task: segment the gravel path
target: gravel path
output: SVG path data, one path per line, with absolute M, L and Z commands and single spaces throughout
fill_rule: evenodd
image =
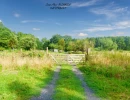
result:
M 52 95 L 54 91 L 55 85 L 58 78 L 58 73 L 59 75 L 60 69 L 62 67 L 58 66 L 55 71 L 53 78 L 54 79 L 50 82 L 51 83 L 47 85 L 47 88 L 46 86 L 43 90 L 42 88 L 41 95 L 38 97 L 34 97 L 30 100 L 52 100 Z
M 93 91 L 87 86 L 85 81 L 84 80 L 82 73 L 78 68 L 75 67 L 77 66 L 73 66 L 73 71 L 80 80 L 82 83 L 83 88 L 84 86 L 85 92 L 85 93 L 87 100 L 101 100 L 95 96 L 94 95 Z

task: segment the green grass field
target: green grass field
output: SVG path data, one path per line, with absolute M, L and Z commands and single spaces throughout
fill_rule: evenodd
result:
M 31 52 L 27 51 L 29 52 L 12 52 L 14 53 L 8 52 L 8 55 L 4 52 L 0 53 L 0 100 L 27 100 L 34 96 L 38 95 L 40 94 L 40 90 L 47 85 L 52 78 L 54 70 L 55 69 L 53 61 L 47 56 L 46 57 L 42 51 L 38 52 L 37 50 L 37 54 L 32 56 L 32 50 Z M 88 57 L 88 61 L 85 63 L 78 65 L 78 68 L 84 73 L 84 77 L 86 82 L 91 89 L 95 92 L 95 94 L 101 98 L 111 100 L 130 100 L 130 53 L 128 52 L 109 52 L 104 51 L 100 52 L 92 52 L 90 57 Z M 59 74 L 59 78 L 57 82 L 56 83 L 55 93 L 53 96 L 54 100 L 85 100 L 85 94 L 84 90 L 80 81 L 73 72 L 71 66 L 67 65 L 61 65 L 61 70 Z
M 86 100 L 85 97 L 85 93 L 80 81 L 75 75 L 72 71 L 72 66 L 67 65 L 63 65 L 61 69 L 61 72 L 59 74 L 59 79 L 56 84 L 55 94 L 54 96 L 54 100 Z
M 89 87 L 93 89 L 96 94 L 97 95 L 103 98 L 107 98 L 109 100 L 130 100 L 130 62 L 129 61 L 130 57 L 128 53 L 127 56 L 124 52 L 118 52 L 114 53 L 108 52 L 99 52 L 99 54 L 97 53 L 90 57 L 87 63 L 83 65 L 80 65 L 78 66 L 80 70 L 84 73 L 85 80 Z M 123 55 L 125 54 L 125 56 Z
M 41 88 L 42 88 L 47 85 L 48 82 L 52 79 L 53 71 L 54 68 L 44 68 L 41 70 L 36 70 L 30 69 L 32 70 L 22 69 L 14 71 L 4 71 L 0 72 L 0 100 L 27 100 L 31 97 L 35 95 L 41 94 L 40 93 Z
M 40 51 L 38 51 L 34 52 L 35 54 L 34 56 L 33 52 L 33 51 L 22 52 L 18 51 L 19 52 L 15 52 L 3 51 L 5 52 L 0 52 L 0 100 L 27 100 L 33 96 L 38 95 L 40 94 L 40 90 L 47 85 L 52 78 L 55 67 L 53 66 L 55 66 L 51 60 L 46 56 L 44 56 L 44 52 Z

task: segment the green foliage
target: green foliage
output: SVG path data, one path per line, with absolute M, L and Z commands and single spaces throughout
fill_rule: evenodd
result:
M 41 38 L 43 39 L 41 40 L 43 49 L 46 50 L 47 47 L 49 47 L 50 41 L 45 38 Z
M 31 34 L 25 34 L 21 32 L 18 32 L 17 34 L 14 32 L 13 32 L 7 28 L 2 25 L 4 24 L 0 23 L 0 47 L 3 48 L 7 49 L 12 48 L 10 49 L 19 48 L 19 49 L 22 48 L 26 50 L 35 49 L 35 48 L 38 49 L 43 49 L 43 46 L 41 41 L 37 38 Z
M 122 100 L 126 100 L 130 98 L 130 85 L 129 81 L 130 82 L 128 77 L 129 77 L 128 75 L 127 78 L 124 79 L 123 76 L 121 79 L 120 76 L 121 73 L 124 77 L 125 76 L 127 72 L 129 73 L 128 71 L 124 71 L 121 67 L 113 66 L 107 67 L 109 68 L 105 67 L 103 67 L 96 65 L 98 66 L 87 65 L 85 66 L 80 66 L 79 68 L 84 74 L 85 80 L 89 87 L 91 87 L 97 95 L 103 98 L 111 100 L 117 100 L 121 99 Z
M 0 51 L 4 51 L 5 49 L 6 48 L 0 47 Z
M 76 43 L 75 45 L 74 41 L 70 41 L 67 47 L 67 50 L 70 51 L 76 51 Z
M 16 35 L 12 35 L 14 36 L 11 38 L 10 38 L 8 46 L 13 49 L 14 48 L 16 48 L 18 44 L 17 38 Z
M 13 41 L 17 41 L 16 37 L 15 39 L 11 39 L 14 38 L 14 33 L 12 32 L 7 28 L 0 28 L 0 46 L 4 48 L 9 48 L 11 46 L 15 46 L 16 44 L 17 43 Z M 11 41 L 13 45 L 9 45 L 11 44 Z
M 51 37 L 53 38 L 50 39 L 50 43 L 54 43 L 54 44 L 58 43 L 58 41 L 63 37 L 61 35 L 57 34 Z
M 44 67 L 44 68 L 39 70 L 29 69 L 24 69 L 22 68 L 18 70 L 11 71 L 7 70 L 0 73 L 0 100 L 28 100 L 33 96 L 39 95 L 41 91 L 41 88 L 45 87 L 49 82 L 52 78 L 53 72 L 53 68 L 49 68 L 48 66 L 48 68 Z
M 72 39 L 72 37 L 67 35 L 63 36 L 62 36 L 58 34 L 52 36 L 51 39 L 42 38 L 42 40 L 40 40 L 31 34 L 27 34 L 20 32 L 17 33 L 13 32 L 4 26 L 2 22 L 0 22 L 0 47 L 7 49 L 14 49 L 14 48 L 18 49 L 22 48 L 26 50 L 35 49 L 41 50 L 44 49 L 45 51 L 47 46 L 50 49 L 57 49 L 65 51 L 80 51 L 84 52 L 87 51 L 88 48 L 97 48 L 94 50 L 130 50 L 130 37 L 118 36 L 120 37 L 98 37 L 94 38 L 78 39 Z
M 67 44 L 69 42 L 72 41 L 72 37 L 67 35 L 66 35 L 62 37 Z
M 118 47 L 119 50 L 124 50 L 126 46 L 124 39 L 124 37 L 117 37 L 117 42 L 116 40 Z
M 104 51 L 93 52 L 92 55 L 85 64 L 81 65 L 79 65 L 79 69 L 84 73 L 85 80 L 89 87 L 91 87 L 97 95 L 106 99 L 111 100 L 129 100 L 130 98 L 130 63 L 129 64 L 130 59 L 129 52 L 121 51 L 122 52 L 116 51 L 117 52 L 111 51 L 112 52 Z
M 31 34 L 21 37 L 19 43 L 20 47 L 26 50 L 35 49 L 36 47 L 36 38 L 32 35 Z
M 22 52 L 21 55 L 23 57 L 44 57 L 44 52 L 40 51 L 42 52 L 38 51 L 27 51 L 29 52 L 25 51 L 27 52 Z
M 0 28 L 4 28 L 5 27 L 1 21 L 0 24 Z
M 42 50 L 43 48 L 42 41 L 39 40 L 39 38 L 36 38 L 36 45 L 37 43 L 36 49 L 38 50 Z
M 49 43 L 49 47 L 52 49 L 58 49 L 58 44 L 51 43 L 50 45 Z
M 86 52 L 87 49 L 88 51 L 88 48 L 92 47 L 92 41 L 91 43 L 86 39 L 81 39 L 83 40 L 78 39 L 73 41 L 70 41 L 68 44 L 67 50 L 70 51 L 78 52 L 76 51 Z
M 126 47 L 125 50 L 130 50 L 130 38 L 128 37 L 126 37 L 125 40 Z
M 100 49 L 103 50 L 114 50 L 112 49 L 116 50 L 117 48 L 117 44 L 113 42 L 111 38 L 101 38 L 97 39 L 97 42 L 98 40 L 97 45 L 100 45 Z
M 58 43 L 58 49 L 60 50 L 64 50 L 65 48 L 65 42 L 63 38 L 59 40 Z

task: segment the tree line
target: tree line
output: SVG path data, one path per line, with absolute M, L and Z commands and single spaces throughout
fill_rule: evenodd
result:
M 1 23 L 0 24 L 0 50 L 9 49 L 22 49 L 20 48 L 27 50 L 36 49 L 41 50 L 45 50 L 47 46 L 50 49 L 58 49 L 64 51 L 72 51 L 76 52 L 79 51 L 83 52 L 88 49 L 86 48 L 92 47 L 96 50 L 130 50 L 130 37 L 126 36 L 110 37 L 94 37 L 82 39 L 78 39 L 72 38 L 73 37 L 67 35 L 63 36 L 62 36 L 59 34 L 53 35 L 50 39 L 44 38 L 40 39 L 31 34 L 28 34 L 20 32 L 14 32 L 7 28 Z

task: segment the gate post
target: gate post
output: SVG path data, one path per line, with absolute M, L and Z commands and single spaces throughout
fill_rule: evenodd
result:
M 47 56 L 48 54 L 48 48 L 47 46 L 46 50 Z

